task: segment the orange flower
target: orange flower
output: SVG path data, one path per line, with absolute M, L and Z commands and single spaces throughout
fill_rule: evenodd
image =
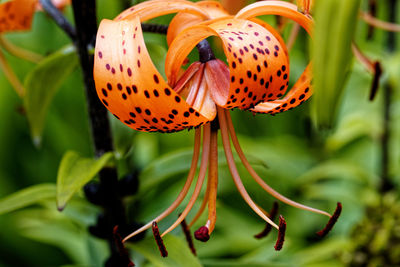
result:
M 258 184 L 271 195 L 283 202 L 298 208 L 322 214 L 331 218 L 328 226 L 321 234 L 326 234 L 337 218 L 340 209 L 332 216 L 326 212 L 314 209 L 295 202 L 281 195 L 266 184 L 251 167 L 239 145 L 228 109 L 237 108 L 254 112 L 274 114 L 291 109 L 301 104 L 312 95 L 310 64 L 290 91 L 288 91 L 289 68 L 288 53 L 284 42 L 277 32 L 269 25 L 255 17 L 261 15 L 279 15 L 293 20 L 302 26 L 310 34 L 313 23 L 311 18 L 297 11 L 296 5 L 281 1 L 262 1 L 245 7 L 234 17 L 229 15 L 218 2 L 206 1 L 195 3 L 183 0 L 172 1 L 162 0 L 154 0 L 139 4 L 123 12 L 114 20 L 103 20 L 100 25 L 97 37 L 95 53 L 94 77 L 99 98 L 112 114 L 131 128 L 141 131 L 175 132 L 196 126 L 194 152 L 187 180 L 181 192 L 171 206 L 155 219 L 125 238 L 125 240 L 151 227 L 153 221 L 158 222 L 167 216 L 180 205 L 187 194 L 194 179 L 200 154 L 201 140 L 201 130 L 199 126 L 203 127 L 203 138 L 200 168 L 194 191 L 187 206 L 174 224 L 165 231 L 163 235 L 171 231 L 185 219 L 198 197 L 208 172 L 207 188 L 203 204 L 191 224 L 199 218 L 208 203 L 209 216 L 206 224 L 195 233 L 196 238 L 206 241 L 214 229 L 216 220 L 216 201 L 218 177 L 217 136 L 218 131 L 217 114 L 227 162 L 235 184 L 243 198 L 254 211 L 268 223 L 280 231 L 276 249 L 281 249 L 286 224 L 282 216 L 279 226 L 253 201 L 245 189 L 238 172 L 233 156 L 230 142 L 231 140 L 243 164 Z M 168 82 L 164 80 L 151 61 L 144 42 L 141 26 L 141 22 L 161 15 L 179 12 L 171 22 L 168 30 L 167 39 L 170 46 L 166 58 L 165 69 Z M 217 36 L 221 41 L 229 66 L 217 59 L 210 53 L 191 65 L 181 76 L 182 66 L 191 50 L 208 36 Z
M 35 11 L 42 9 L 39 0 L 11 0 L 4 3 L 0 4 L 0 46 L 9 51 L 10 53 L 22 58 L 36 63 L 42 59 L 41 56 L 29 51 L 25 50 L 14 45 L 1 36 L 2 34 L 12 32 L 29 30 L 32 26 L 32 22 Z M 22 97 L 24 94 L 24 88 L 20 81 L 11 68 L 0 50 L 0 68 L 1 68 L 19 96 Z M 53 0 L 52 2 L 57 8 L 61 9 L 70 3 L 71 0 Z

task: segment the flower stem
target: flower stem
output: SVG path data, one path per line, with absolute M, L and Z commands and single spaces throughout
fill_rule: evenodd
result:
M 113 151 L 111 132 L 106 108 L 102 104 L 97 96 L 95 85 L 93 78 L 93 57 L 88 50 L 94 43 L 97 31 L 96 4 L 96 0 L 73 0 L 72 3 L 76 28 L 75 42 L 79 56 L 83 74 L 88 109 L 95 154 L 97 158 L 109 151 Z M 103 206 L 105 219 L 108 224 L 112 226 L 107 234 L 111 255 L 110 259 L 114 259 L 119 257 L 118 249 L 113 240 L 113 226 L 118 225 L 123 226 L 127 225 L 126 220 L 125 209 L 118 191 L 118 176 L 116 167 L 107 167 L 99 172 L 99 177 L 101 186 L 106 189 L 104 196 Z
M 58 9 L 54 6 L 50 0 L 40 0 L 40 2 L 42 6 L 45 11 L 56 23 L 70 38 L 72 41 L 76 40 L 76 31 L 75 29 L 68 21 Z

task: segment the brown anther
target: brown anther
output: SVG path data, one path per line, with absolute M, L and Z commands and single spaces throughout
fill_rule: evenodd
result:
M 163 241 L 159 232 L 159 229 L 156 221 L 153 221 L 152 227 L 153 235 L 162 257 L 167 257 L 168 255 L 168 251 L 167 251 Z
M 378 62 L 373 63 L 374 74 L 373 81 L 371 86 L 370 95 L 370 101 L 374 100 L 375 97 L 377 93 L 379 87 L 379 83 L 381 76 L 382 72 L 382 68 L 380 62 L 376 61 Z
M 274 247 L 276 251 L 280 251 L 282 248 L 284 243 L 286 228 L 286 222 L 282 215 L 280 215 L 279 218 L 279 225 L 278 238 Z
M 331 230 L 337 221 L 341 213 L 342 209 L 342 204 L 339 202 L 338 201 L 336 209 L 333 215 L 332 215 L 324 229 L 316 233 L 321 237 L 323 237 L 327 235 Z
M 194 235 L 196 239 L 203 242 L 207 242 L 210 238 L 209 231 L 208 227 L 204 226 L 202 226 L 196 231 L 195 231 Z
M 256 239 L 260 239 L 265 237 L 269 234 L 272 229 L 272 225 L 268 223 L 266 223 L 264 230 L 254 236 Z M 279 205 L 278 202 L 275 201 L 273 204 L 273 206 L 270 212 L 269 217 L 272 221 L 274 221 L 279 209 Z
M 185 219 L 181 222 L 181 226 L 184 234 L 186 238 L 186 240 L 191 251 L 195 256 L 197 255 L 196 252 L 190 231 L 190 230 L 185 220 Z
M 120 235 L 118 231 L 118 225 L 113 228 L 113 238 L 117 249 L 121 259 L 124 263 L 124 266 L 132 267 L 136 265 L 130 260 L 129 254 L 122 241 L 122 237 Z

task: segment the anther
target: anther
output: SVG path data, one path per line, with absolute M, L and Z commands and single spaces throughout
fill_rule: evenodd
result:
M 181 225 L 182 229 L 187 241 L 189 247 L 192 253 L 196 256 L 196 250 L 194 246 L 192 238 L 189 227 L 188 226 L 185 219 L 181 222 Z
M 341 213 L 342 209 L 342 204 L 339 202 L 338 201 L 336 209 L 333 215 L 332 215 L 324 229 L 316 233 L 321 237 L 323 237 L 327 235 L 331 230 L 337 221 Z
M 274 247 L 276 251 L 280 251 L 282 249 L 285 237 L 286 226 L 286 222 L 282 215 L 280 215 L 279 220 L 279 225 L 278 238 Z
M 373 81 L 371 87 L 369 100 L 372 101 L 373 101 L 377 93 L 379 87 L 379 83 L 381 76 L 382 72 L 382 68 L 380 62 L 379 63 L 378 61 L 373 64 L 374 74 Z
M 162 257 L 167 257 L 168 255 L 168 253 L 165 246 L 160 234 L 158 226 L 156 221 L 153 221 L 152 227 L 153 235 L 154 237 L 160 252 Z
M 209 231 L 208 227 L 204 226 L 202 226 L 196 231 L 195 231 L 194 235 L 196 239 L 203 242 L 207 242 L 210 238 Z
M 120 235 L 118 231 L 118 225 L 113 228 L 113 238 L 117 248 L 119 255 L 119 259 L 122 264 L 123 261 L 123 266 L 126 266 L 131 267 L 136 265 L 130 260 L 129 255 L 129 254 L 122 241 L 122 237 Z
M 266 223 L 264 230 L 254 236 L 255 238 L 260 239 L 265 237 L 269 234 L 272 229 L 272 225 L 268 223 Z M 272 221 L 274 221 L 279 209 L 279 205 L 278 202 L 274 201 L 273 206 L 270 212 L 269 216 Z

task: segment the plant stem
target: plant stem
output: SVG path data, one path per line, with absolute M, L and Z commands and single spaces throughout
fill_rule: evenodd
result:
M 93 55 L 89 54 L 88 49 L 94 46 L 97 31 L 96 4 L 95 0 L 72 0 L 76 29 L 76 39 L 75 41 L 81 64 L 86 92 L 88 109 L 95 154 L 98 157 L 105 153 L 113 150 L 111 131 L 106 108 L 102 104 L 97 96 L 93 75 Z M 118 225 L 122 226 L 126 226 L 126 219 L 125 210 L 118 191 L 118 176 L 116 168 L 112 167 L 108 167 L 100 171 L 99 176 L 101 187 L 105 189 L 103 206 L 105 219 L 110 226 Z M 107 230 L 108 241 L 111 251 L 111 257 L 118 257 L 119 253 L 113 238 L 113 227 Z
M 389 173 L 390 157 L 390 145 L 391 133 L 390 128 L 391 116 L 390 112 L 391 108 L 391 102 L 393 89 L 389 81 L 387 81 L 383 89 L 384 95 L 384 107 L 383 132 L 381 141 L 382 153 L 382 161 L 381 180 L 381 184 L 380 191 L 383 193 L 387 192 L 393 189 L 394 186 Z M 387 43 L 387 47 L 388 51 L 392 53 L 395 51 L 396 43 L 396 37 L 394 32 L 388 32 Z M 396 22 L 396 12 L 397 0 L 389 0 L 389 22 Z
M 70 38 L 72 41 L 76 40 L 76 33 L 75 29 L 67 20 L 59 10 L 54 6 L 50 0 L 40 0 L 40 2 L 43 8 L 46 12 L 56 23 Z

